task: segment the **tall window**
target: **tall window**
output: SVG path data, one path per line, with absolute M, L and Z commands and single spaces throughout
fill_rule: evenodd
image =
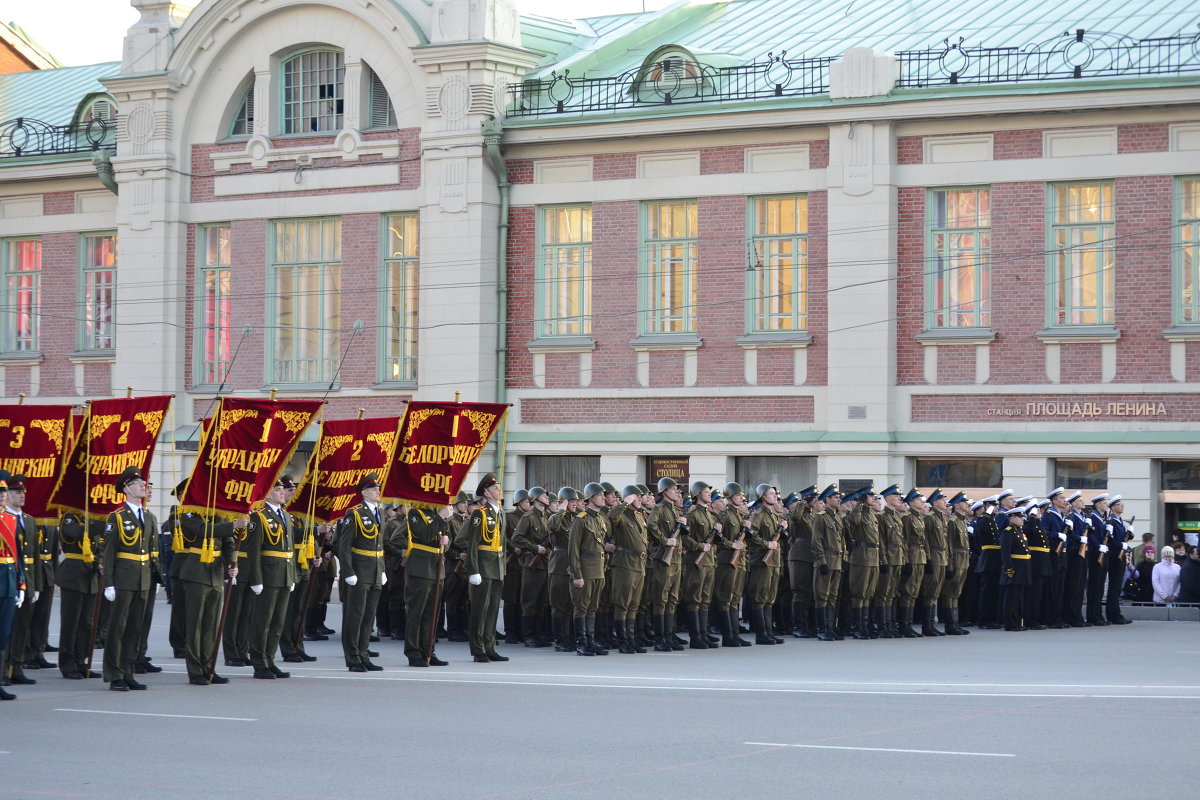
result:
M 276 304 L 272 379 L 282 383 L 324 383 L 333 380 L 339 356 L 340 300 L 340 219 L 278 221 L 273 224 L 273 255 Z
M 81 237 L 83 306 L 80 350 L 108 350 L 114 347 L 114 326 L 115 282 L 117 260 L 116 251 L 117 243 L 116 234 L 89 234 Z
M 990 324 L 990 190 L 986 188 L 931 189 L 927 199 L 927 211 L 929 264 L 926 273 L 926 329 L 972 327 L 987 328 Z
M 252 83 L 246 91 L 231 123 L 230 136 L 248 136 L 253 133 L 254 125 L 254 87 Z
M 1054 299 L 1052 325 L 1112 325 L 1114 320 L 1115 268 L 1113 184 L 1109 181 L 1052 185 L 1050 189 L 1050 264 L 1051 295 Z
M 367 67 L 364 74 L 369 74 L 368 86 L 369 90 L 367 101 L 368 112 L 367 117 L 368 127 L 373 129 L 384 128 L 395 128 L 397 125 L 394 107 L 386 88 L 379 76 L 371 69 Z
M 31 352 L 39 349 L 41 285 L 41 241 L 37 239 L 14 239 L 4 241 L 0 255 L 4 275 L 3 340 L 2 349 L 7 352 Z
M 384 265 L 386 286 L 385 293 L 385 316 L 387 323 L 384 329 L 383 366 L 382 381 L 415 381 L 418 331 L 418 216 L 413 214 L 387 216 L 387 251 Z
M 643 283 L 642 330 L 643 334 L 692 333 L 696 331 L 697 282 L 696 275 L 697 251 L 697 204 L 694 200 L 645 204 L 645 271 Z
M 342 127 L 344 88 L 344 61 L 342 52 L 334 50 L 315 50 L 298 54 L 283 62 L 283 130 L 284 134 L 314 132 L 337 131 Z
M 582 336 L 591 334 L 592 210 L 590 206 L 542 208 L 539 216 L 540 274 L 536 283 L 537 337 Z
M 797 331 L 807 328 L 807 273 L 808 255 L 807 196 L 802 196 L 755 198 L 751 204 L 752 256 L 754 260 L 749 278 L 750 308 L 750 332 Z
M 197 240 L 198 266 L 201 296 L 200 318 L 202 327 L 199 333 L 201 350 L 199 382 L 203 384 L 220 384 L 225 379 L 230 363 L 231 308 L 230 303 L 231 228 L 227 225 L 215 225 L 199 228 Z
M 1176 249 L 1178 261 L 1177 281 L 1178 287 L 1176 321 L 1180 324 L 1200 324 L 1200 226 L 1200 178 L 1182 178 L 1178 183 L 1177 219 L 1178 245 Z

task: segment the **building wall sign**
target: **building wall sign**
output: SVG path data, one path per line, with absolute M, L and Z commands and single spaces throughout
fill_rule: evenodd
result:
M 1200 396 L 1180 394 L 1158 395 L 1101 396 L 1059 395 L 970 395 L 913 395 L 911 421 L 916 422 L 1004 422 L 1016 419 L 1027 421 L 1088 421 L 1131 420 L 1162 422 L 1187 422 L 1200 421 Z

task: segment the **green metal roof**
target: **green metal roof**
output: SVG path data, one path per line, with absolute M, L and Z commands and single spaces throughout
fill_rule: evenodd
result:
M 948 38 L 952 44 L 962 37 L 964 45 L 1015 46 L 1048 41 L 1079 28 L 1140 39 L 1198 32 L 1200 5 L 1186 0 L 1140 0 L 1134 3 L 1111 0 L 968 0 L 954 4 L 939 0 L 849 0 L 833 3 L 823 0 L 731 0 L 724 2 L 681 0 L 658 11 L 583 19 L 581 23 L 595 33 L 584 39 L 581 47 L 539 70 L 541 74 L 568 66 L 574 76 L 612 76 L 638 66 L 647 55 L 661 45 L 676 44 L 694 51 L 738 54 L 748 63 L 785 49 L 791 58 L 840 55 L 853 46 L 891 52 L 937 48 Z
M 52 125 L 66 125 L 70 123 L 79 104 L 86 95 L 106 91 L 99 79 L 120 74 L 121 62 L 107 62 L 93 65 L 34 71 L 0 75 L 0 122 L 21 118 L 33 119 Z

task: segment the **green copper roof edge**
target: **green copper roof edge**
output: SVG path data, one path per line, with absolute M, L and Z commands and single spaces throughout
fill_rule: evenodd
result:
M 989 432 L 842 432 L 777 430 L 773 431 L 680 431 L 655 433 L 652 438 L 658 442 L 809 442 L 939 443 L 1026 444 L 1030 443 L 1137 444 L 1177 443 L 1182 444 L 1200 443 L 1200 431 L 1181 431 L 1177 430 L 1113 432 L 1109 431 L 1051 432 L 1023 431 Z M 639 432 L 533 432 L 509 431 L 508 441 L 516 443 L 628 443 L 645 441 L 647 436 Z

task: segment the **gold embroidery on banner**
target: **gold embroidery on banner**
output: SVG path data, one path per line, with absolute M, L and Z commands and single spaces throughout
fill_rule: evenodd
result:
M 257 418 L 259 415 L 257 410 L 249 409 L 230 409 L 221 411 L 219 422 L 217 436 L 221 436 L 243 419 L 248 418 Z
M 444 414 L 444 409 L 440 408 L 427 408 L 412 411 L 410 415 L 410 424 L 405 433 L 404 441 L 408 442 L 419 426 L 428 419 L 434 416 L 440 416 Z
M 479 435 L 480 439 L 479 444 L 480 448 L 486 443 L 493 424 L 496 419 L 496 415 L 492 414 L 464 409 L 461 413 L 470 423 Z
M 296 433 L 304 429 L 313 415 L 308 412 L 279 410 L 275 412 L 274 417 L 280 419 L 289 433 Z
M 55 446 L 57 453 L 61 453 L 63 448 L 63 437 L 65 420 L 59 419 L 48 419 L 44 420 L 33 420 L 30 424 L 31 427 L 43 430 Z
M 367 441 L 376 443 L 384 454 L 390 452 L 394 444 L 396 434 L 395 430 L 387 432 L 370 434 L 367 437 Z
M 318 456 L 318 463 L 323 463 L 330 456 L 340 448 L 353 440 L 353 436 L 349 435 L 338 435 L 336 436 L 322 436 L 320 450 Z
M 100 415 L 100 416 L 90 416 L 89 426 L 90 434 L 93 440 L 99 439 L 109 427 L 121 420 L 120 415 Z
M 153 437 L 157 437 L 161 427 L 164 415 L 163 410 L 148 412 L 139 412 L 134 415 L 134 419 L 142 423 L 147 433 Z

